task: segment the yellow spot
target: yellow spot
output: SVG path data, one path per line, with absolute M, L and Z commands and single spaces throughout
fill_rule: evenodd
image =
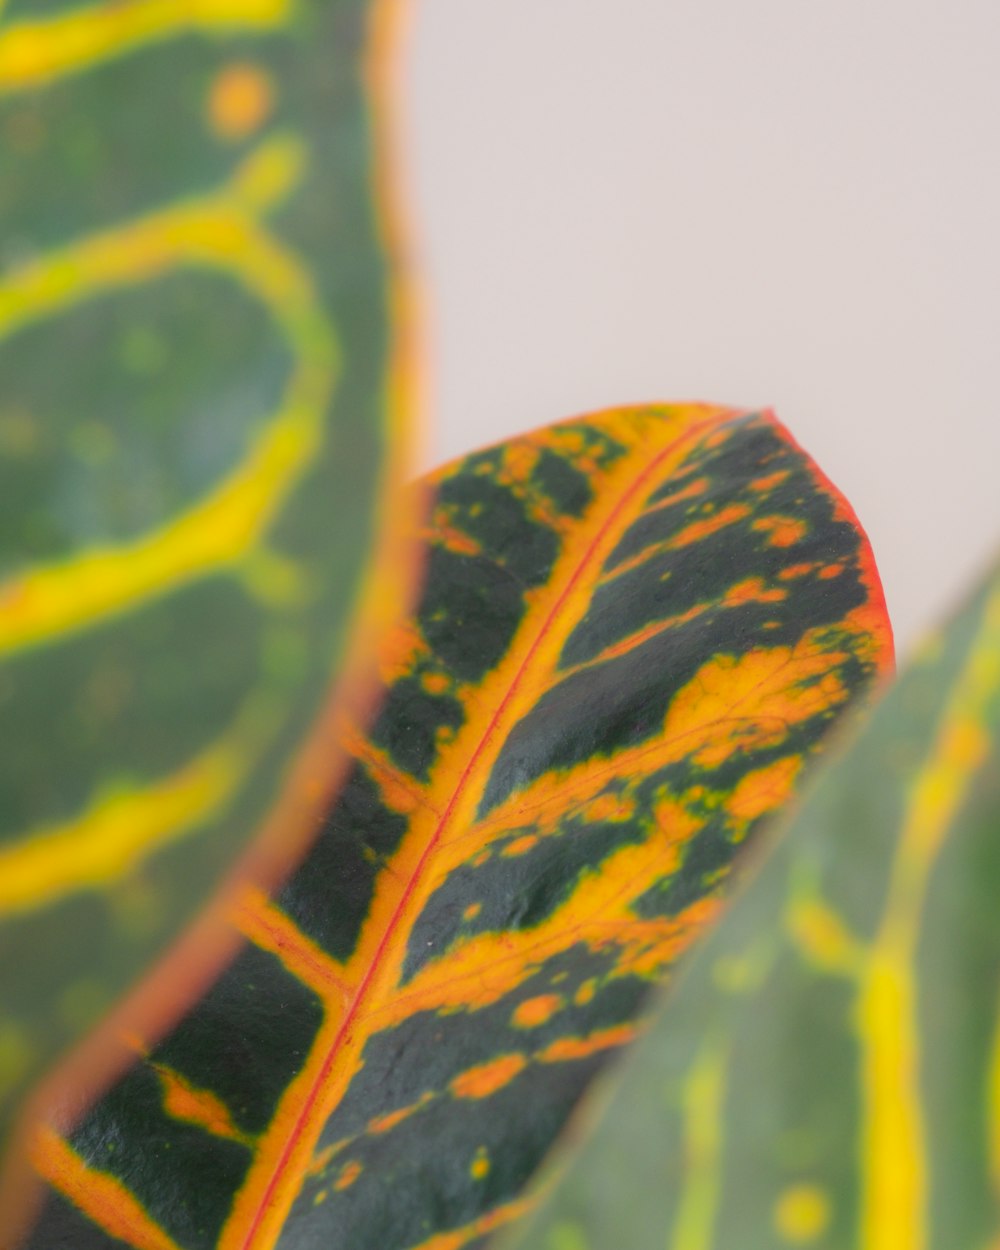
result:
M 597 987 L 597 982 L 596 978 L 589 978 L 580 985 L 574 997 L 574 1004 L 582 1006 L 592 1001 L 596 993 Z
M 739 954 L 728 954 L 717 958 L 713 964 L 711 973 L 713 981 L 718 988 L 727 994 L 744 994 L 752 992 L 762 984 L 773 963 L 774 949 L 772 940 L 767 936 Z
M 260 66 L 244 62 L 229 65 L 219 72 L 211 88 L 208 103 L 208 115 L 212 129 L 220 138 L 230 141 L 244 140 L 257 130 L 269 118 L 274 106 L 274 87 L 270 76 Z
M 352 1160 L 345 1164 L 342 1168 L 334 1185 L 334 1189 L 339 1192 L 345 1190 L 354 1184 L 363 1171 L 363 1166 L 358 1160 Z
M 590 1244 L 587 1240 L 584 1230 L 578 1225 L 565 1222 L 561 1222 L 552 1227 L 548 1237 L 547 1250 L 590 1250 Z
M 328 1196 L 328 1192 L 326 1189 L 322 1189 L 317 1191 L 313 1199 L 313 1203 L 317 1206 L 325 1202 Z
M 727 800 L 726 806 L 731 814 L 739 820 L 752 821 L 782 805 L 791 794 L 803 760 L 798 756 L 787 756 L 764 768 L 753 771 L 743 777 Z
M 538 1027 L 546 1023 L 563 1005 L 563 1000 L 560 995 L 548 994 L 529 999 L 521 1003 L 515 1010 L 512 1016 L 512 1024 L 519 1028 L 531 1028 Z
M 244 563 L 241 570 L 245 584 L 259 602 L 275 607 L 297 607 L 307 602 L 310 594 L 309 582 L 302 569 L 286 557 L 262 547 L 255 550 Z
M 475 902 L 466 906 L 463 912 L 463 920 L 468 921 L 474 920 L 482 911 L 482 902 Z
M 477 1180 L 482 1179 L 489 1174 L 491 1166 L 488 1153 L 484 1147 L 480 1147 L 475 1156 L 470 1167 L 470 1175 Z
M 273 28 L 282 24 L 292 12 L 292 0 L 159 0 L 106 0 L 31 21 L 14 22 L 0 32 L 0 93 L 39 86 L 65 75 L 80 72 L 148 44 L 190 31 L 219 32 Z
M 527 1062 L 524 1056 L 519 1054 L 510 1054 L 470 1069 L 462 1073 L 451 1082 L 451 1090 L 455 1097 L 477 1099 L 486 1098 L 513 1080 L 524 1068 Z
M 848 930 L 840 916 L 816 897 L 793 897 L 789 909 L 787 923 L 790 934 L 805 957 L 825 972 L 854 977 L 862 966 L 864 952 L 862 946 Z
M 779 1198 L 774 1208 L 774 1224 L 781 1237 L 788 1242 L 798 1245 L 807 1243 L 822 1235 L 829 1224 L 830 1214 L 829 1202 L 824 1192 L 815 1185 L 802 1184 L 786 1189 Z
M 517 838 L 505 846 L 501 853 L 506 857 L 514 857 L 529 852 L 539 841 L 538 835 L 526 835 Z

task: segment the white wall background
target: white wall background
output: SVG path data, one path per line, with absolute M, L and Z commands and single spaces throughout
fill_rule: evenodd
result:
M 770 404 L 853 502 L 874 544 L 902 652 L 1000 544 L 1000 157 L 1000 3 L 982 0 L 418 0 L 404 63 L 406 140 L 417 241 L 430 312 L 432 415 L 428 463 L 578 411 L 627 401 L 694 397 L 748 405 Z

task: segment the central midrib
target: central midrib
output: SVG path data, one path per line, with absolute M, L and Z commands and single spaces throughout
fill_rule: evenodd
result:
M 456 785 L 451 798 L 417 863 L 387 924 L 382 939 L 332 1042 L 326 1061 L 308 1093 L 248 1229 L 242 1250 L 254 1250 L 254 1242 L 264 1216 L 281 1181 L 290 1155 L 309 1121 L 322 1089 L 328 1080 L 344 1040 L 364 1003 L 368 989 L 381 965 L 383 954 L 406 912 L 407 905 L 422 877 L 426 866 L 437 848 L 469 780 L 497 725 L 518 689 L 550 627 L 592 560 L 603 539 L 648 480 L 663 462 L 705 430 L 746 414 L 721 410 L 685 431 L 660 452 L 628 486 L 595 535 L 554 603 L 492 716 Z

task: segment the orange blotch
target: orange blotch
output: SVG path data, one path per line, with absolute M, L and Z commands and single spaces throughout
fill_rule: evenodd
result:
M 168 1115 L 178 1120 L 198 1125 L 215 1136 L 248 1144 L 253 1140 L 233 1123 L 229 1109 L 214 1093 L 194 1086 L 170 1068 L 155 1064 L 152 1066 L 160 1081 L 163 1093 L 163 1106 Z
M 632 1041 L 636 1036 L 638 1029 L 636 1025 L 629 1024 L 598 1031 L 584 1038 L 565 1038 L 557 1040 L 537 1054 L 541 1062 L 561 1062 L 586 1058 L 607 1049 L 624 1045 Z
M 564 1000 L 560 995 L 549 994 L 535 997 L 527 1000 L 519 1005 L 512 1015 L 512 1024 L 519 1028 L 533 1028 L 545 1024 L 563 1006 Z
M 527 1062 L 526 1058 L 520 1054 L 510 1054 L 470 1069 L 456 1077 L 450 1084 L 453 1095 L 460 1098 L 479 1099 L 489 1096 L 509 1083 L 523 1070 Z
M 324 1172 L 339 1148 L 342 1148 L 337 1145 L 332 1145 L 324 1148 L 313 1157 L 306 1170 L 306 1175 L 311 1177 L 319 1175 Z
M 270 76 L 258 66 L 247 62 L 230 64 L 218 74 L 211 88 L 208 103 L 209 120 L 213 131 L 222 139 L 235 142 L 246 138 L 260 128 L 270 115 L 274 106 L 274 88 Z
M 586 806 L 583 813 L 585 819 L 590 823 L 605 822 L 618 822 L 630 819 L 636 810 L 634 800 L 620 795 L 609 793 L 599 795 Z
M 521 483 L 528 481 L 533 473 L 539 457 L 539 448 L 531 441 L 527 439 L 516 441 L 508 445 L 503 454 L 503 464 L 500 477 L 510 482 Z
M 700 767 L 717 767 L 735 751 L 777 745 L 787 738 L 788 728 L 844 700 L 847 692 L 833 668 L 847 658 L 843 653 L 811 648 L 809 635 L 796 647 L 758 648 L 742 656 L 720 655 L 707 662 L 671 702 L 664 725 L 665 759 L 679 758 L 693 753 Z
M 787 598 L 787 591 L 777 588 L 768 589 L 762 578 L 748 578 L 732 586 L 726 594 L 723 601 L 724 606 L 731 607 L 737 606 L 751 602 L 778 602 Z
M 342 1191 L 348 1188 L 356 1181 L 363 1171 L 363 1166 L 359 1161 L 353 1160 L 344 1165 L 333 1187 L 337 1192 Z
M 463 912 L 463 920 L 468 921 L 474 920 L 482 911 L 482 902 L 475 902 L 467 905 Z
M 491 1166 L 488 1154 L 484 1148 L 480 1148 L 477 1152 L 470 1167 L 470 1173 L 473 1178 L 478 1180 L 483 1178 L 489 1174 Z
M 654 808 L 654 817 L 657 827 L 669 837 L 670 854 L 660 860 L 664 871 L 668 871 L 677 857 L 677 847 L 686 842 L 701 828 L 703 821 L 694 815 L 681 803 L 670 796 L 659 799 Z
M 388 632 L 381 644 L 378 657 L 380 678 L 384 684 L 390 685 L 401 678 L 409 676 L 416 667 L 420 659 L 428 654 L 428 648 L 425 640 L 417 625 L 410 620 L 399 624 Z
M 367 1132 L 373 1134 L 380 1134 L 390 1131 L 417 1111 L 432 1095 L 426 1094 L 415 1103 L 371 1120 L 367 1126 Z
M 503 848 L 501 853 L 506 857 L 515 857 L 528 852 L 540 841 L 537 834 L 529 834 L 516 839 Z
M 476 555 L 482 551 L 481 545 L 465 531 L 451 524 L 447 513 L 443 512 L 435 513 L 432 528 L 423 534 L 424 539 L 457 554 Z
M 831 564 L 823 567 L 820 571 L 819 576 L 823 579 L 832 579 L 841 575 L 844 571 L 844 566 L 839 564 Z
M 650 507 L 649 511 L 655 511 L 698 496 L 704 493 L 709 487 L 710 483 L 708 477 L 701 477 L 691 482 L 681 490 L 660 501 Z
M 781 580 L 792 580 L 807 575 L 816 567 L 811 563 L 806 562 L 793 565 L 782 570 L 778 575 Z
M 439 695 L 447 692 L 451 685 L 451 680 L 445 674 L 435 673 L 425 673 L 422 678 L 422 686 L 429 694 Z
M 752 490 L 763 493 L 770 491 L 788 478 L 788 470 L 781 470 L 768 475 L 752 480 L 750 484 Z
M 808 529 L 807 524 L 798 518 L 776 515 L 759 519 L 753 523 L 753 530 L 767 533 L 770 546 L 783 548 L 791 546 L 800 541 L 806 536 Z
M 738 819 L 751 821 L 776 808 L 786 801 L 791 792 L 802 765 L 801 757 L 789 756 L 745 776 L 737 785 L 727 801 L 726 806 L 730 813 Z
M 680 531 L 666 545 L 672 549 L 692 544 L 702 540 L 722 529 L 743 519 L 750 514 L 749 506 L 733 504 L 704 519 L 692 523 Z

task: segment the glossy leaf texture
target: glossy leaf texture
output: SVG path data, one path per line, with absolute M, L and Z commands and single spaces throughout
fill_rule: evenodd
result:
M 447 1250 L 473 1245 L 519 1210 L 523 1188 L 588 1082 L 635 1033 L 648 993 L 715 913 L 734 852 L 789 795 L 839 713 L 890 661 L 889 629 L 868 546 L 844 502 L 771 415 L 693 405 L 625 409 L 565 423 L 467 457 L 430 478 L 425 579 L 418 610 L 385 651 L 383 709 L 369 733 L 344 729 L 353 770 L 310 855 L 274 901 L 249 896 L 238 919 L 249 944 L 182 1026 L 147 1053 L 67 1139 L 49 1131 L 38 1141 L 37 1164 L 50 1186 L 32 1250 L 264 1250 L 339 1246 Z
M 5 0 L 0 18 L 0 737 L 0 1142 L 26 1084 L 103 1013 L 204 902 L 236 855 L 266 828 L 269 867 L 301 848 L 333 781 L 330 697 L 345 652 L 389 616 L 403 578 L 390 558 L 392 515 L 384 506 L 399 482 L 404 390 L 398 325 L 389 318 L 400 298 L 380 146 L 382 100 L 368 58 L 385 33 L 385 6 L 305 0 L 113 1 Z
M 575 1127 L 584 1145 L 523 1235 L 508 1244 L 523 1250 L 606 1250 L 627 1244 L 632 1250 L 704 1250 L 735 1245 L 747 1250 L 805 1246 L 819 1250 L 938 1250 L 995 1246 L 1000 1234 L 1000 918 L 1000 564 L 943 633 L 933 637 L 834 767 L 824 769 L 793 821 L 690 965 L 645 1038 L 601 1097 L 602 1117 L 591 1110 Z

